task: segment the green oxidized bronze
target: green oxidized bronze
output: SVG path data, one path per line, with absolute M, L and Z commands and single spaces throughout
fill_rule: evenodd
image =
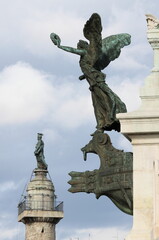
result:
M 101 18 L 97 13 L 93 13 L 91 17 L 86 23 L 83 30 L 84 35 L 89 41 L 89 43 L 85 41 L 81 40 L 77 43 L 77 48 L 74 48 L 66 46 L 62 46 L 60 38 L 57 34 L 53 33 L 50 36 L 53 43 L 59 48 L 65 51 L 76 54 L 80 55 L 80 67 L 83 73 L 84 74 L 78 78 L 81 80 L 86 78 L 90 86 L 90 88 L 95 115 L 97 123 L 97 129 L 101 131 L 106 130 L 113 130 L 120 131 L 120 124 L 116 116 L 117 113 L 121 113 L 126 112 L 126 106 L 121 100 L 108 86 L 105 82 L 105 74 L 100 71 L 108 66 L 110 62 L 116 59 L 120 55 L 121 49 L 125 46 L 130 44 L 131 38 L 130 34 L 119 34 L 110 36 L 102 40 L 101 32 L 102 32 Z
M 73 193 L 79 192 L 94 193 L 98 199 L 102 194 L 110 198 L 116 206 L 124 212 L 132 215 L 133 213 L 132 183 L 132 168 L 133 156 L 131 152 L 124 152 L 113 147 L 110 138 L 107 134 L 96 131 L 93 136 L 91 141 L 87 145 L 81 149 L 84 155 L 84 160 L 86 160 L 87 153 L 94 153 L 98 155 L 100 159 L 100 166 L 99 170 L 90 171 L 82 172 L 72 172 L 68 174 L 73 178 L 68 182 L 72 187 L 68 190 Z
M 82 150 L 84 154 L 85 161 L 87 153 L 94 153 L 98 155 L 100 159 L 100 167 L 98 170 L 82 172 L 71 172 L 69 175 L 73 178 L 68 182 L 71 185 L 70 192 L 75 193 L 79 192 L 94 193 L 98 199 L 102 195 L 109 197 L 114 202 L 117 207 L 126 213 L 133 214 L 132 183 L 132 153 L 128 152 L 127 153 L 114 148 L 111 143 L 110 138 L 107 134 L 104 133 L 105 130 L 111 131 L 112 130 L 120 131 L 120 123 L 116 116 L 117 113 L 123 113 L 127 111 L 125 105 L 121 100 L 108 86 L 105 81 L 106 75 L 101 70 L 108 66 L 110 62 L 119 57 L 122 48 L 130 44 L 131 40 L 131 36 L 126 33 L 109 36 L 103 39 L 101 34 L 102 30 L 101 19 L 97 13 L 94 13 L 86 23 L 83 30 L 84 37 L 90 42 L 79 40 L 76 48 L 61 45 L 61 39 L 57 34 L 53 33 L 50 36 L 53 43 L 59 48 L 65 51 L 79 55 L 80 57 L 79 65 L 83 74 L 78 78 L 81 80 L 86 79 L 89 84 L 89 88 L 91 92 L 93 106 L 94 108 L 94 112 L 97 124 L 97 129 L 94 133 L 92 139 Z
M 45 161 L 44 152 L 44 143 L 42 139 L 43 134 L 39 133 L 37 135 L 37 139 L 38 141 L 35 148 L 34 154 L 36 157 L 37 162 L 37 166 L 39 169 L 43 169 L 47 170 L 47 165 Z

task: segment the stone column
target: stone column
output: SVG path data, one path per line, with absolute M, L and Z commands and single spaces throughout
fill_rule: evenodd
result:
M 133 206 L 134 210 L 133 219 L 133 226 L 131 231 L 126 238 L 126 240 L 159 240 L 159 30 L 156 26 L 148 29 L 147 34 L 148 40 L 153 49 L 154 55 L 154 66 L 150 74 L 145 81 L 145 86 L 141 90 L 140 95 L 142 102 L 141 107 L 137 110 L 130 113 L 118 114 L 117 116 L 121 124 L 121 132 L 132 142 L 133 148 Z
M 26 229 L 25 240 L 55 240 L 56 237 L 55 232 L 55 227 L 58 222 L 63 218 L 63 209 L 56 206 L 55 200 L 54 187 L 52 181 L 47 178 L 48 170 L 38 168 L 34 170 L 35 177 L 29 182 L 27 189 L 27 193 L 26 197 L 18 206 L 19 210 L 18 221 L 22 222 L 26 225 Z

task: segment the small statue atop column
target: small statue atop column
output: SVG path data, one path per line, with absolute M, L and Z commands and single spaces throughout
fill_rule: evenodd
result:
M 48 166 L 45 161 L 44 152 L 44 143 L 42 139 L 43 134 L 42 133 L 38 133 L 37 135 L 37 139 L 38 141 L 36 145 L 34 153 L 36 157 L 37 161 L 37 166 L 38 168 L 47 170 L 47 166 Z

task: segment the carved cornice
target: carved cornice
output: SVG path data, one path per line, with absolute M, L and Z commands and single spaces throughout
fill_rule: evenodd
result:
M 49 223 L 56 224 L 61 220 L 60 218 L 46 217 L 24 217 L 22 220 L 23 223 L 25 224 L 41 222 Z

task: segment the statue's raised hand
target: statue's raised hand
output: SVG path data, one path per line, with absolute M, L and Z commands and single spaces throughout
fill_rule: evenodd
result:
M 50 36 L 51 39 L 54 44 L 58 46 L 56 47 L 59 47 L 61 42 L 61 41 L 60 37 L 56 34 L 55 33 L 51 33 Z

